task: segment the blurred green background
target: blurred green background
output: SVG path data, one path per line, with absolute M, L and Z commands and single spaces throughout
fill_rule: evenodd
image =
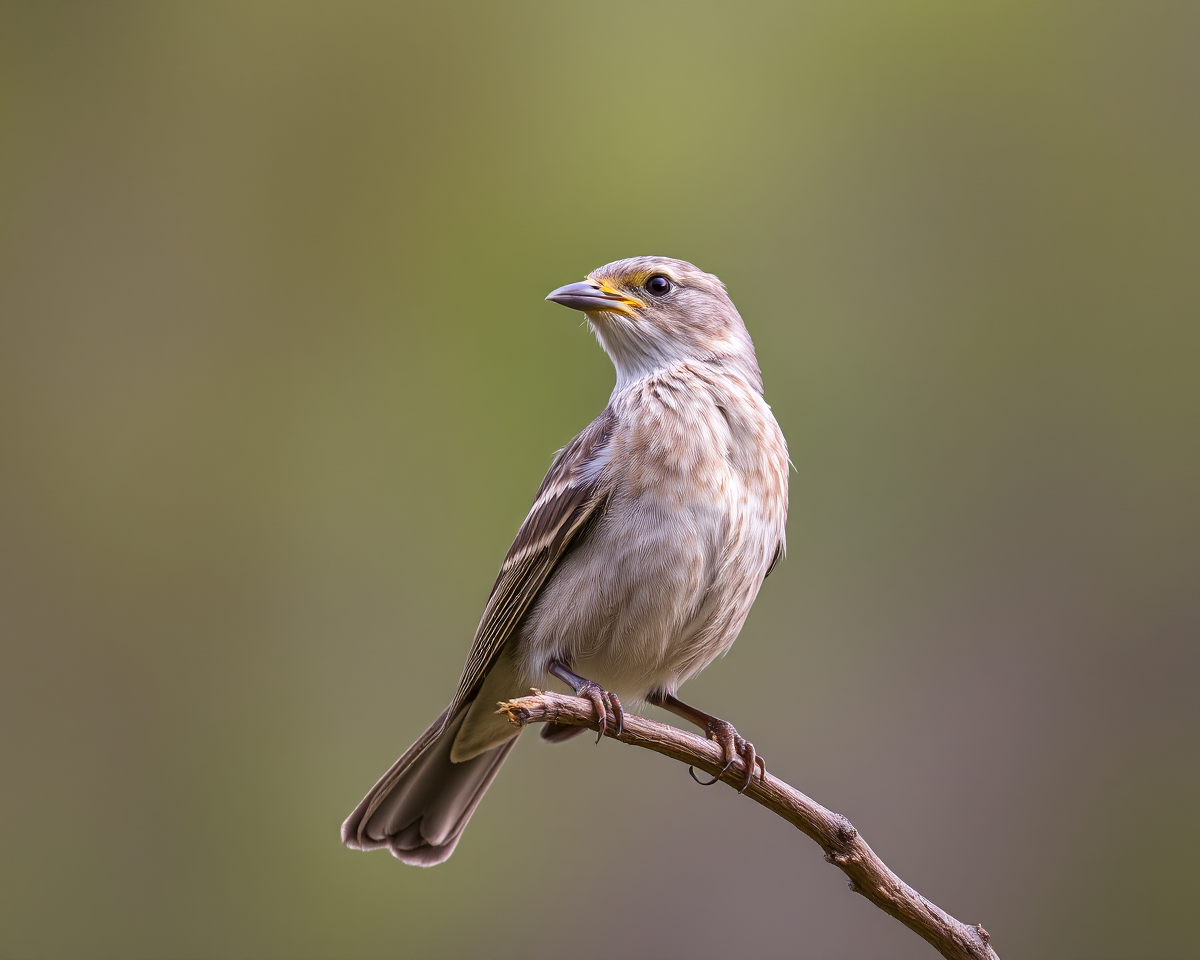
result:
M 1200 4 L 845 2 L 787 4 L 5 4 L 0 26 L 0 954 L 19 958 L 520 957 L 548 949 L 580 957 L 931 957 L 931 948 L 848 890 L 814 844 L 728 789 L 697 789 L 680 766 L 615 745 L 521 743 L 447 865 L 425 872 L 339 846 L 340 820 L 448 701 L 496 570 L 553 453 L 604 406 L 614 375 L 578 316 L 541 298 L 610 259 L 649 253 L 684 257 L 721 276 L 747 321 L 794 461 L 789 556 L 767 584 L 734 652 L 685 688 L 686 698 L 736 722 L 778 774 L 851 819 L 898 874 L 961 919 L 985 924 L 1004 958 L 1194 957 L 1200 712 Z

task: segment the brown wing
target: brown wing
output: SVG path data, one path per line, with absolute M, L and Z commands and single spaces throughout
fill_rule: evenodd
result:
M 517 534 L 499 574 L 482 617 L 448 717 L 473 696 L 496 657 L 564 555 L 590 523 L 600 515 L 608 495 L 608 487 L 601 482 L 601 468 L 616 417 L 608 408 L 556 456 L 538 491 L 535 502 Z

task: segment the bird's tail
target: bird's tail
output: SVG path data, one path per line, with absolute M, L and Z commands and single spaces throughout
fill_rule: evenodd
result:
M 449 859 L 471 815 L 516 741 L 516 736 L 457 764 L 450 760 L 451 749 L 470 707 L 467 703 L 450 718 L 449 707 L 375 785 L 342 826 L 342 840 L 349 848 L 365 850 L 389 848 L 395 857 L 410 865 L 431 866 Z

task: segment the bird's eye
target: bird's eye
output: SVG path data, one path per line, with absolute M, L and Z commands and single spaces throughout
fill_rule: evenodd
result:
M 650 294 L 662 296 L 671 290 L 672 286 L 671 281 L 665 276 L 658 274 L 650 277 L 645 284 L 645 288 Z

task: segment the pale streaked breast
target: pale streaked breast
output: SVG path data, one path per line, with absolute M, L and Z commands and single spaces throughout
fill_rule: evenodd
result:
M 743 379 L 695 363 L 678 365 L 631 385 L 610 404 L 616 417 L 603 467 L 613 488 L 603 515 L 562 562 L 520 628 L 519 659 L 529 683 L 545 682 L 543 673 L 551 657 L 565 659 L 580 674 L 627 698 L 640 699 L 656 688 L 674 689 L 728 649 L 735 639 L 782 540 L 787 507 L 787 455 L 783 437 L 761 395 Z

